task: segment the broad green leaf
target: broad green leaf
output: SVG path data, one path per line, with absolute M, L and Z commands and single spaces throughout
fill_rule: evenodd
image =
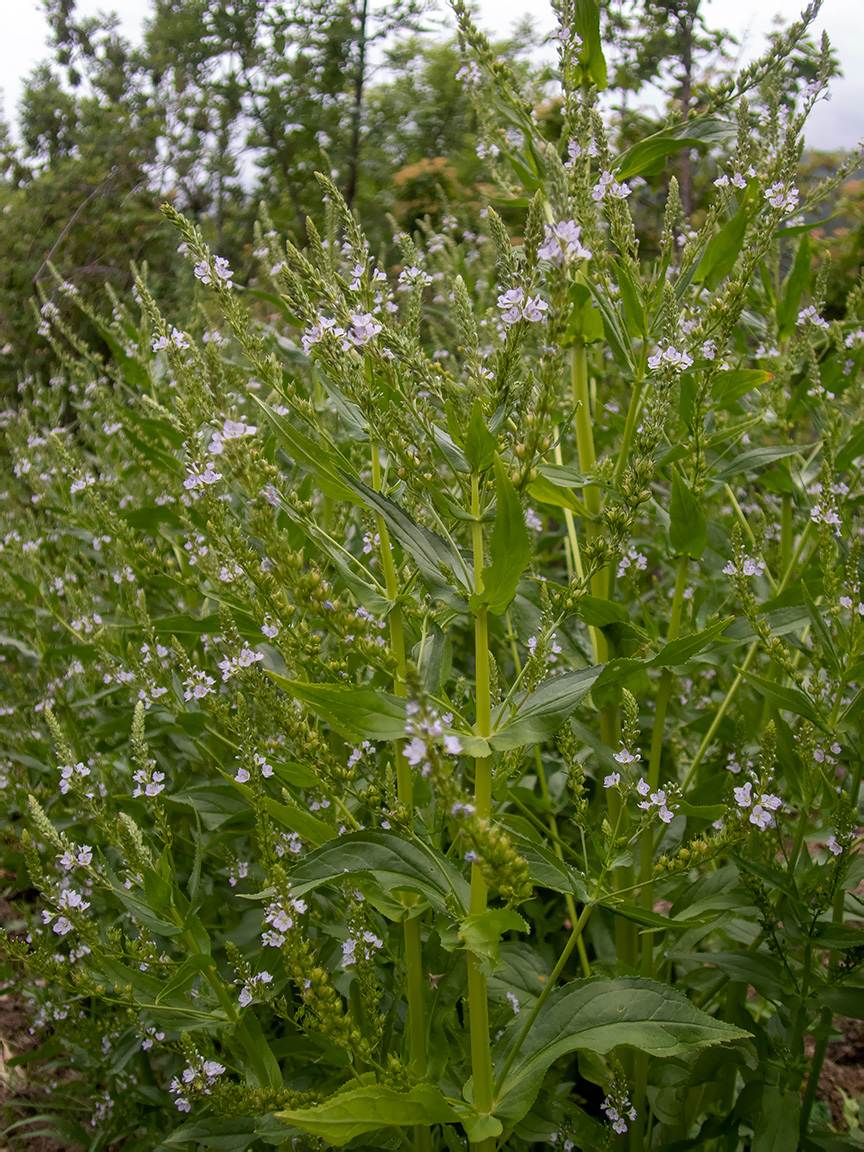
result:
M 566 508 L 580 516 L 587 516 L 588 512 L 584 504 L 574 493 L 574 489 L 556 485 L 547 477 L 541 474 L 528 486 L 528 492 L 531 497 L 541 503 L 548 504 L 554 507 Z
M 385 892 L 404 889 L 421 894 L 438 912 L 449 912 L 452 904 L 467 909 L 469 889 L 466 879 L 447 858 L 418 841 L 387 830 L 353 832 L 331 841 L 301 859 L 291 870 L 292 893 L 300 895 L 332 881 L 340 881 L 346 874 L 369 873 Z
M 807 694 L 801 689 L 783 685 L 747 671 L 744 675 L 747 681 L 764 697 L 780 709 L 792 712 L 812 722 L 822 729 L 827 730 L 826 723 L 815 707 Z
M 493 730 L 489 742 L 494 749 L 502 751 L 544 741 L 554 734 L 589 692 L 602 671 L 602 666 L 597 665 L 576 671 L 553 676 L 545 681 L 536 689 L 518 696 L 512 709 L 508 707 L 506 718 L 504 705 L 500 706 L 493 715 Z
M 818 1004 L 828 1007 L 835 1013 L 857 1020 L 864 1020 L 864 987 L 841 985 L 825 988 L 819 991 L 815 998 Z
M 392 1127 L 424 1126 L 458 1122 L 458 1115 L 439 1089 L 428 1083 L 421 1083 L 404 1093 L 379 1085 L 371 1084 L 348 1088 L 311 1107 L 277 1112 L 277 1116 L 288 1124 L 302 1129 L 336 1147 L 342 1147 L 358 1136 Z
M 542 1007 L 500 1089 L 495 1113 L 513 1123 L 526 1115 L 534 1101 L 548 1067 L 560 1057 L 579 1049 L 605 1054 L 620 1046 L 632 1047 L 652 1055 L 665 1058 L 685 1056 L 707 1045 L 733 1041 L 748 1035 L 745 1031 L 711 1018 L 682 995 L 665 985 L 648 979 L 595 977 L 556 987 Z M 494 1067 L 501 1069 L 522 1026 L 518 1018 L 509 1024 L 493 1049 Z
M 277 801 L 268 796 L 265 800 L 267 809 L 273 819 L 311 844 L 316 846 L 331 840 L 335 837 L 336 833 L 329 825 L 298 807 Z M 249 789 L 249 797 L 251 802 L 252 793 Z M 246 786 L 236 785 L 241 788 Z
M 377 689 L 330 683 L 315 683 L 291 680 L 268 670 L 267 675 L 284 691 L 304 703 L 346 739 L 359 743 L 363 740 L 397 740 L 405 735 L 406 712 L 404 700 Z
M 754 987 L 759 994 L 771 1000 L 778 1001 L 791 994 L 789 979 L 781 962 L 771 955 L 740 950 L 682 953 L 673 953 L 674 962 L 703 964 L 712 965 L 735 981 L 741 981 Z
M 737 212 L 709 242 L 700 260 L 694 276 L 694 283 L 705 282 L 710 290 L 714 291 L 722 280 L 732 271 L 743 247 L 747 228 L 751 214 L 751 206 L 746 196 Z
M 796 328 L 802 296 L 809 286 L 810 274 L 811 249 L 809 236 L 805 234 L 800 243 L 794 264 L 785 285 L 785 292 L 782 300 L 777 307 L 778 339 L 783 340 L 792 335 Z
M 735 617 L 730 617 L 724 620 L 719 621 L 692 635 L 678 639 L 667 644 L 653 657 L 648 662 L 649 666 L 656 667 L 670 667 L 683 664 L 702 651 L 720 637 L 733 621 Z
M 329 447 L 314 441 L 301 432 L 250 389 L 248 395 L 262 410 L 275 431 L 280 442 L 294 463 L 312 473 L 315 477 L 323 493 L 331 498 L 356 504 L 358 493 L 345 483 L 342 473 L 351 471 L 351 465 L 341 454 Z
M 666 157 L 685 148 L 700 147 L 724 142 L 735 137 L 737 130 L 733 122 L 710 116 L 695 118 L 670 128 L 666 128 L 644 139 L 626 151 L 619 160 L 616 171 L 617 179 L 625 180 L 638 175 L 652 175 L 662 171 Z
M 769 446 L 747 450 L 729 463 L 713 476 L 714 482 L 726 482 L 737 476 L 746 474 L 772 463 L 778 459 L 799 454 L 804 450 L 804 446 L 776 446 Z M 812 449 L 813 445 L 808 445 L 808 449 Z
M 671 551 L 675 555 L 686 555 L 695 560 L 700 559 L 707 545 L 707 522 L 698 502 L 688 486 L 673 466 L 672 475 L 669 539 Z
M 578 600 L 577 612 L 579 619 L 588 625 L 602 628 L 610 624 L 630 624 L 630 615 L 624 606 L 613 601 L 587 595 Z
M 473 471 L 479 473 L 486 471 L 493 464 L 497 442 L 486 426 L 482 403 L 478 396 L 474 402 L 465 442 L 465 455 Z
M 571 310 L 564 335 L 561 339 L 561 346 L 570 347 L 576 344 L 585 344 L 597 342 L 604 338 L 604 326 L 602 316 L 599 310 L 591 306 L 591 294 L 589 288 L 583 283 L 577 282 L 572 284 L 568 294 Z
M 721 406 L 732 403 L 755 388 L 760 387 L 772 379 L 774 374 L 763 370 L 753 369 L 732 369 L 727 371 L 721 371 L 716 374 L 712 386 L 712 394 Z
M 519 498 L 498 456 L 494 460 L 495 483 L 497 500 L 496 514 L 489 545 L 491 564 L 482 573 L 483 589 L 470 597 L 470 609 L 475 615 L 484 603 L 490 612 L 498 616 L 504 613 L 512 601 L 521 576 L 531 559 L 531 547 Z
M 250 1117 L 241 1117 L 233 1118 L 219 1117 L 185 1123 L 168 1135 L 162 1137 L 158 1147 L 187 1149 L 194 1140 L 194 1146 L 221 1152 L 242 1152 L 256 1141 L 255 1120 Z
M 764 1084 L 758 1116 L 754 1124 L 754 1135 L 750 1147 L 750 1152 L 789 1152 L 799 1146 L 799 1119 L 801 1108 L 801 1101 L 798 1089 L 781 1089 L 777 1084 Z
M 502 935 L 508 931 L 529 932 L 529 925 L 515 910 L 503 908 L 489 908 L 481 913 L 471 914 L 459 921 L 458 935 L 468 951 L 481 960 L 487 975 L 501 967 L 500 948 Z
M 181 615 L 166 617 L 152 621 L 153 628 L 157 635 L 203 635 L 213 633 L 218 633 L 221 629 L 220 617 L 216 612 L 204 617 L 195 617 L 187 615 Z

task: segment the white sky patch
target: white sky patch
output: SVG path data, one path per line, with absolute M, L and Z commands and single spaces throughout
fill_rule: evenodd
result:
M 832 99 L 818 104 L 808 124 L 807 144 L 817 149 L 854 148 L 864 133 L 861 109 L 864 105 L 864 3 L 860 0 L 826 0 L 814 26 L 817 36 L 825 29 L 837 49 L 845 76 L 832 82 Z M 40 5 L 33 0 L 6 5 L 0 49 L 0 87 L 5 117 L 13 121 L 25 78 L 37 63 L 48 56 L 48 27 Z M 764 32 L 770 29 L 775 12 L 790 22 L 799 16 L 804 0 L 704 0 L 704 16 L 709 27 L 726 28 L 740 41 L 740 63 L 745 63 L 757 56 L 765 45 Z M 555 22 L 548 0 L 530 3 L 525 0 L 479 0 L 479 22 L 490 34 L 506 35 L 523 15 L 530 14 L 541 31 L 550 31 Z M 151 10 L 151 0 L 78 0 L 76 11 L 81 15 L 93 15 L 100 11 L 113 10 L 119 15 L 123 33 L 133 40 L 139 39 L 143 21 Z M 442 16 L 447 7 L 441 2 L 440 9 Z

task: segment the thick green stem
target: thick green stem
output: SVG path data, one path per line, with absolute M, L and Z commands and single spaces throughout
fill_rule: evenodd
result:
M 492 1067 L 487 988 L 480 959 L 469 952 L 467 959 L 469 1022 L 474 1104 L 479 1113 L 491 1114 L 493 1109 Z M 491 701 L 487 606 L 482 604 L 475 617 L 476 735 L 487 738 L 491 731 Z M 483 585 L 483 537 L 480 516 L 479 475 L 472 474 L 472 537 L 475 591 L 481 592 Z M 474 803 L 477 816 L 483 821 L 491 818 L 492 783 L 492 757 L 475 759 L 475 780 Z M 473 915 L 484 913 L 487 905 L 487 887 L 477 863 L 472 866 L 469 912 Z M 472 1143 L 475 1152 L 494 1152 L 495 1139 L 491 1137 Z
M 419 917 L 406 913 L 403 925 L 406 973 L 407 1025 L 411 1071 L 420 1079 L 426 1076 L 427 1066 L 421 927 Z M 376 521 L 387 598 L 390 603 L 389 619 L 390 645 L 396 659 L 396 670 L 393 687 L 395 696 L 406 696 L 406 663 L 404 629 L 401 607 L 398 602 L 398 580 L 388 530 L 382 516 L 378 513 Z M 408 815 L 409 825 L 413 824 L 413 781 L 410 765 L 404 756 L 401 743 L 396 743 L 395 762 L 398 801 Z M 414 1145 L 417 1152 L 429 1152 L 432 1146 L 429 1127 L 415 1126 L 414 1131 Z M 376 491 L 381 491 L 381 476 L 378 446 L 372 443 L 372 464 L 373 486 Z
M 590 403 L 587 352 L 587 345 L 581 344 L 571 349 L 571 382 L 572 396 L 575 407 L 575 426 L 579 471 L 584 474 L 593 470 L 596 460 Z M 600 489 L 593 484 L 583 487 L 583 499 L 590 518 L 585 521 L 586 538 L 590 543 L 597 535 L 597 521 L 601 505 Z M 606 639 L 601 629 L 591 626 L 590 632 L 595 663 L 604 663 L 608 658 L 608 648 Z M 607 570 L 596 571 L 591 580 L 591 594 L 602 599 L 607 598 Z
M 630 447 L 637 420 L 641 407 L 641 401 L 644 388 L 644 379 L 639 379 L 634 382 L 625 422 L 625 426 L 614 477 L 616 486 L 620 486 L 627 465 Z

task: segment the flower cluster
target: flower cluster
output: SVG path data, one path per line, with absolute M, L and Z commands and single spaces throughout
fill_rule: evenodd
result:
M 748 781 L 744 785 L 734 788 L 735 801 L 742 811 L 749 811 L 749 822 L 762 830 L 775 825 L 775 819 L 773 813 L 780 809 L 782 805 L 781 797 L 768 793 L 762 793 L 754 798 L 752 782 Z
M 766 199 L 771 206 L 787 213 L 793 211 L 799 200 L 799 192 L 794 188 L 790 188 L 778 181 L 767 188 L 764 194 Z
M 213 467 L 212 463 L 208 462 L 203 472 L 199 472 L 190 468 L 190 474 L 184 481 L 184 488 L 190 491 L 194 491 L 216 483 L 222 478 L 222 474 L 216 471 Z
M 614 1132 L 620 1135 L 628 1131 L 627 1120 L 635 1121 L 637 1117 L 636 1110 L 631 1105 L 626 1095 L 621 1092 L 616 1092 L 614 1087 L 603 1101 L 601 1108 L 606 1114 L 608 1119 L 611 1123 Z
M 175 1105 L 180 1112 L 189 1112 L 191 1108 L 191 1103 L 186 1094 L 191 1091 L 203 1095 L 210 1095 L 212 1091 L 212 1085 L 226 1070 L 222 1064 L 214 1060 L 206 1060 L 198 1067 L 188 1066 L 183 1072 L 180 1078 L 173 1078 L 169 1086 L 169 1091 L 175 1095 Z
M 693 365 L 693 358 L 685 351 L 676 349 L 673 345 L 668 345 L 664 348 L 660 349 L 649 357 L 647 362 L 650 369 L 655 371 L 665 366 L 681 370 L 688 368 Z
M 254 435 L 257 431 L 257 427 L 243 422 L 226 419 L 223 424 L 221 431 L 214 431 L 208 447 L 208 452 L 212 455 L 223 454 L 225 441 L 237 440 L 247 436 Z
M 81 761 L 73 765 L 63 765 L 59 767 L 60 776 L 59 791 L 64 794 L 68 793 L 72 787 L 76 777 L 80 778 L 84 778 L 90 775 L 90 768 Z
M 581 243 L 581 226 L 572 220 L 545 225 L 544 243 L 538 251 L 538 257 L 557 266 L 576 260 L 591 260 L 591 251 Z
M 265 987 L 271 983 L 274 977 L 268 971 L 261 971 L 243 982 L 238 1001 L 241 1007 L 246 1007 L 255 1000 L 262 1000 L 266 999 Z
M 765 570 L 765 562 L 759 558 L 743 556 L 733 561 L 729 561 L 725 566 L 723 570 L 724 574 L 739 577 L 751 577 L 760 576 Z
M 208 286 L 213 286 L 227 288 L 232 286 L 233 273 L 228 264 L 227 259 L 215 255 L 209 263 L 206 259 L 200 260 L 194 267 L 194 274 L 199 281 Z
M 304 914 L 308 909 L 307 903 L 301 899 L 292 899 L 283 904 L 278 901 L 271 903 L 267 908 L 264 919 L 266 924 L 270 924 L 270 929 L 264 931 L 262 935 L 262 945 L 270 947 L 281 947 L 285 942 L 288 932 L 295 926 L 295 916 Z
M 522 320 L 533 322 L 538 322 L 543 319 L 543 315 L 548 309 L 548 303 L 539 296 L 526 296 L 524 289 L 520 286 L 506 291 L 498 296 L 497 301 L 498 306 L 502 311 L 501 319 L 505 324 L 510 325 Z
M 607 196 L 616 199 L 626 199 L 631 193 L 632 189 L 629 184 L 618 182 L 610 171 L 603 171 L 593 189 L 591 194 L 594 201 L 599 203 Z
M 241 670 L 247 668 L 264 659 L 263 654 L 255 651 L 249 647 L 248 642 L 244 641 L 244 646 L 238 655 L 225 658 L 217 664 L 222 674 L 222 681 L 226 682 Z
M 183 683 L 184 689 L 184 700 L 189 701 L 193 699 L 199 700 L 214 692 L 214 679 L 202 670 L 195 670 Z
M 179 350 L 185 349 L 190 347 L 189 339 L 179 330 L 173 326 L 169 335 L 164 335 L 152 341 L 152 350 L 157 351 L 172 348 Z
M 409 764 L 415 767 L 420 765 L 421 775 L 427 776 L 431 770 L 430 758 L 437 742 L 443 738 L 443 749 L 446 754 L 456 756 L 462 752 L 462 745 L 457 735 L 444 735 L 444 726 L 452 723 L 452 718 L 449 714 L 439 718 L 435 712 L 428 712 L 421 717 L 419 704 L 410 700 L 406 707 L 407 722 L 405 730 L 410 739 L 404 748 L 403 753 Z
M 132 793 L 133 797 L 145 796 L 150 797 L 155 797 L 163 791 L 165 786 L 163 782 L 165 778 L 164 773 L 158 771 L 154 772 L 141 768 L 132 775 L 136 786 Z
M 370 930 L 362 930 L 357 937 L 349 936 L 342 944 L 342 965 L 345 970 L 356 965 L 357 961 L 368 961 L 373 957 L 374 953 L 383 947 L 383 940 Z
M 650 813 L 653 809 L 664 823 L 670 823 L 678 806 L 675 802 L 671 800 L 666 790 L 659 790 L 655 792 L 651 792 L 649 783 L 643 778 L 636 784 L 636 792 L 644 798 L 638 804 L 639 808 Z

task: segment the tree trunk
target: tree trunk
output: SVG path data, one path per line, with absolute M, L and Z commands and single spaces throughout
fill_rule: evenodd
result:
M 346 203 L 350 209 L 356 196 L 359 178 L 361 142 L 362 107 L 364 91 L 367 37 L 368 0 L 362 0 L 359 16 L 360 22 L 357 45 L 357 61 L 355 75 L 351 142 L 349 156 L 348 173 L 345 194 Z

